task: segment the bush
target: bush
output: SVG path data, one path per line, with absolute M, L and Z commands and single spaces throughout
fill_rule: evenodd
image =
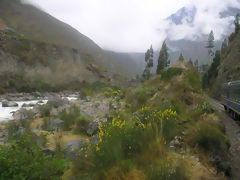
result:
M 197 147 L 202 151 L 206 153 L 215 154 L 220 155 L 225 153 L 228 151 L 229 145 L 228 141 L 224 134 L 219 128 L 219 126 L 208 121 L 201 121 L 203 122 L 199 122 L 195 128 L 191 133 L 190 136 L 190 141 L 193 146 Z
M 177 115 L 176 112 L 170 109 L 161 110 L 149 107 L 142 107 L 138 112 L 136 117 L 136 121 L 148 129 L 149 127 L 149 130 L 155 138 L 163 138 L 161 139 L 165 142 L 169 142 L 175 136 L 178 131 L 177 119 Z
M 72 106 L 68 112 L 66 110 L 60 113 L 59 118 L 64 121 L 63 124 L 63 130 L 70 131 L 68 130 L 72 130 L 73 126 L 81 116 L 81 114 L 79 108 L 75 106 Z
M 199 79 L 198 74 L 196 72 L 188 71 L 186 75 L 186 79 L 189 85 L 197 92 L 199 92 L 201 89 L 201 83 Z
M 141 88 L 137 88 L 128 94 L 127 97 L 126 96 L 128 102 L 132 105 L 132 109 L 135 110 L 136 110 L 144 106 L 145 106 L 146 102 L 154 95 L 156 91 L 155 88 L 149 87 L 139 87 Z
M 26 179 L 33 179 L 37 180 L 46 179 L 60 179 L 61 175 L 63 174 L 66 167 L 66 163 L 59 157 L 55 156 L 56 157 L 51 157 L 45 154 L 36 146 L 31 137 L 26 135 L 22 137 L 17 141 L 8 146 L 0 146 L 0 162 L 1 166 L 0 171 L 0 179 L 9 179 L 13 180 Z
M 206 101 L 204 101 L 198 104 L 197 105 L 195 108 L 195 109 L 199 110 L 203 113 L 213 113 L 214 111 L 214 110 L 210 104 Z
M 182 74 L 183 70 L 184 69 L 176 67 L 173 67 L 169 68 L 165 70 L 164 69 L 161 73 L 161 79 L 165 80 L 169 80 L 174 77 L 178 75 Z
M 77 134 L 84 134 L 86 130 L 85 130 L 87 125 L 88 125 L 90 120 L 84 116 L 80 115 L 75 121 L 75 126 L 73 132 Z
M 50 112 L 52 108 L 49 104 L 45 104 L 40 106 L 39 105 L 39 109 L 41 117 L 49 117 L 50 116 Z

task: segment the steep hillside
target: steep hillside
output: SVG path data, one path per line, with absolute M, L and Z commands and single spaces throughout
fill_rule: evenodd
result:
M 105 54 L 99 46 L 95 44 L 92 40 L 82 34 L 70 26 L 58 20 L 50 15 L 35 7 L 31 5 L 21 3 L 20 0 L 0 0 L 0 17 L 7 26 L 13 29 L 17 32 L 23 35 L 27 38 L 32 40 L 39 41 L 52 44 L 60 45 L 72 48 L 78 49 L 80 53 L 82 53 L 90 55 L 94 61 L 95 65 L 101 68 L 112 71 L 112 72 L 121 73 L 123 72 L 121 68 L 117 62 L 111 57 Z
M 222 57 L 221 63 L 218 69 L 218 75 L 211 91 L 211 95 L 215 97 L 219 97 L 220 95 L 220 91 L 219 91 L 221 84 L 229 81 L 238 80 L 240 79 L 240 32 L 236 33 L 233 33 L 229 38 L 230 41 L 229 44 L 228 48 L 226 52 Z
M 77 83 L 86 82 L 92 83 L 98 80 L 116 82 L 123 82 L 128 75 L 119 63 L 110 56 L 105 53 L 102 49 L 91 40 L 73 28 L 42 11 L 30 5 L 23 4 L 18 0 L 6 1 L 8 0 L 0 0 L 0 79 L 1 83 L 0 88 L 0 93 L 11 91 L 50 90 L 61 87 L 60 89 L 68 88 L 74 86 L 81 86 Z
M 144 61 L 145 56 L 144 53 L 124 53 L 109 51 L 104 51 L 118 61 L 131 76 L 136 76 L 138 74 L 142 74 L 145 66 L 145 59 Z

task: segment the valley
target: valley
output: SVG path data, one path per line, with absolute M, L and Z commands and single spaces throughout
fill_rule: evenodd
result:
M 239 105 L 238 81 L 240 77 L 240 50 L 240 16 L 234 3 L 221 5 L 213 11 L 212 3 L 205 9 L 204 4 L 181 5 L 177 11 L 173 8 L 171 14 L 166 14 L 161 21 L 161 30 L 156 25 L 154 31 L 147 27 L 145 32 L 152 32 L 151 38 L 164 35 L 163 39 L 156 43 L 156 39 L 150 39 L 154 45 L 162 43 L 161 47 L 149 45 L 146 52 L 117 52 L 100 47 L 96 42 L 77 30 L 80 26 L 73 27 L 55 17 L 37 5 L 37 1 L 0 0 L 0 180 L 106 180 L 239 180 L 240 129 L 236 106 L 232 110 L 229 104 L 224 104 L 223 97 L 230 102 Z M 71 24 L 77 23 L 90 27 L 92 22 L 88 21 L 98 17 L 100 22 L 94 21 L 95 24 L 107 23 L 106 27 L 89 29 L 89 33 L 99 41 L 96 34 L 107 33 L 103 36 L 115 49 L 114 38 L 118 39 L 119 44 L 130 37 L 123 29 L 138 24 L 139 20 L 128 22 L 126 18 L 118 26 L 119 16 L 112 23 L 110 15 L 115 17 L 110 4 L 102 6 L 96 2 L 89 7 L 96 11 L 88 12 L 88 2 L 78 1 L 77 11 L 74 6 L 70 14 L 67 10 L 70 3 L 60 8 L 61 15 L 71 15 L 73 21 L 65 21 Z M 149 16 L 144 4 L 140 12 L 147 15 L 141 21 L 150 25 L 155 25 L 157 19 L 152 19 L 155 12 Z M 143 38 L 133 43 L 138 49 L 149 39 Z M 121 44 L 122 48 L 129 47 L 133 44 Z M 118 38 L 111 35 L 122 31 Z M 53 9 L 65 1 L 59 1 Z M 83 16 L 87 21 L 79 21 Z M 135 11 L 129 18 L 135 17 Z M 113 34 L 108 34 L 110 28 Z M 47 6 L 51 7 L 52 0 Z M 216 26 L 209 26 L 209 22 Z M 215 27 L 214 31 L 208 28 Z M 72 14 L 78 12 L 78 16 Z M 209 15 L 209 21 L 205 17 Z

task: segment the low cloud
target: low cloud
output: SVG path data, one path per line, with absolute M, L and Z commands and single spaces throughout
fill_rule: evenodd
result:
M 221 37 L 228 34 L 233 28 L 232 24 L 234 17 L 230 17 L 220 18 L 220 12 L 227 10 L 229 7 L 240 8 L 240 4 L 239 0 L 170 0 L 167 1 L 163 0 L 100 0 L 50 0 L 27 0 L 31 3 L 40 7 L 47 12 L 59 19 L 71 25 L 90 38 L 103 48 L 116 51 L 129 52 L 143 52 L 153 44 L 154 49 L 160 48 L 162 41 L 167 37 L 173 40 L 184 39 L 197 39 L 213 30 L 215 34 L 215 39 L 221 39 Z M 196 6 L 196 14 L 193 23 L 188 23 L 188 20 L 185 19 L 181 25 L 176 25 L 165 19 L 182 7 L 186 7 L 189 9 Z

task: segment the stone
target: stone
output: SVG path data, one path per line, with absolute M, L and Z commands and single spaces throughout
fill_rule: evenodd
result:
M 18 103 L 9 101 L 3 101 L 2 103 L 2 107 L 18 107 L 19 106 Z
M 59 119 L 52 119 L 54 120 L 50 120 L 49 125 L 49 126 L 55 130 L 57 130 L 62 127 L 62 126 L 64 122 L 63 120 Z
M 87 126 L 87 131 L 86 129 L 87 134 L 91 136 L 97 133 L 98 129 L 99 123 L 95 121 L 92 122 L 88 124 L 90 125 Z

